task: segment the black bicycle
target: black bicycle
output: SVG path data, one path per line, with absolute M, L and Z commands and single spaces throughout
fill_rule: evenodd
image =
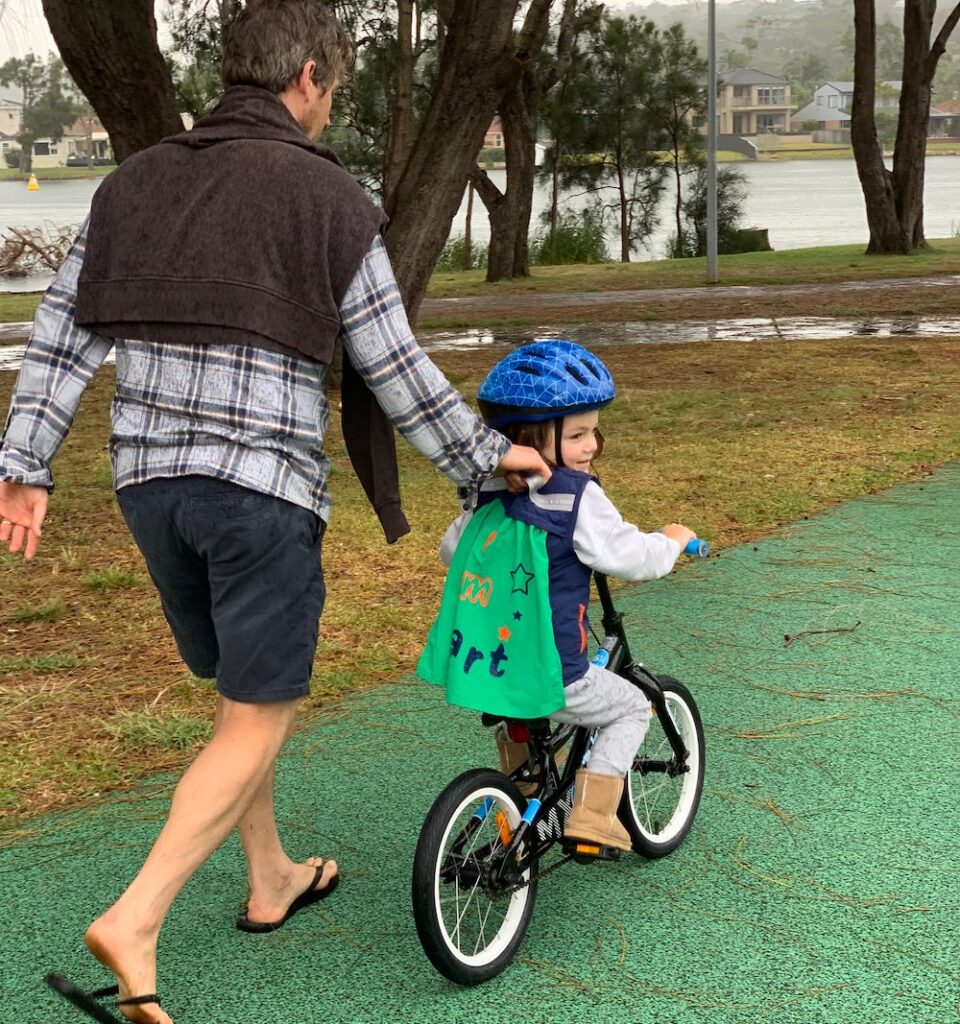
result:
M 413 909 L 418 935 L 428 958 L 441 974 L 460 985 L 474 985 L 497 975 L 510 963 L 524 937 L 532 915 L 539 879 L 570 859 L 592 862 L 596 857 L 569 848 L 558 861 L 541 871 L 540 863 L 554 844 L 562 841 L 565 821 L 571 810 L 576 772 L 589 756 L 597 731 L 569 725 L 554 726 L 545 719 L 506 721 L 512 741 L 529 743 L 530 759 L 509 776 L 488 768 L 468 770 L 452 781 L 436 799 L 425 820 L 416 849 L 412 883 Z M 690 690 L 673 677 L 654 674 L 632 660 L 621 615 L 614 607 L 605 575 L 594 576 L 603 611 L 604 638 L 595 660 L 640 688 L 654 706 L 652 720 L 628 775 L 617 815 L 631 837 L 634 852 L 648 858 L 664 857 L 679 846 L 692 826 L 701 798 L 705 756 L 703 726 Z M 525 799 L 516 784 L 536 784 L 536 793 Z M 690 554 L 706 554 L 705 542 L 695 541 L 687 549 Z M 500 716 L 482 715 L 484 726 L 502 723 Z

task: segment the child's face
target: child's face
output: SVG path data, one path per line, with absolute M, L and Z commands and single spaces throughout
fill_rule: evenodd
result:
M 564 467 L 590 473 L 592 462 L 598 448 L 597 431 L 599 416 L 597 410 L 564 417 L 561 441 L 561 453 Z M 552 430 L 549 438 L 541 452 L 544 458 L 552 463 L 556 457 L 554 436 Z

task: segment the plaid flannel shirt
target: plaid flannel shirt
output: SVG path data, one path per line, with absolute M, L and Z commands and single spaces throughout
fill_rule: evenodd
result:
M 324 364 L 238 344 L 165 344 L 104 338 L 74 323 L 73 314 L 87 231 L 85 223 L 39 308 L 14 391 L 0 452 L 0 479 L 53 488 L 50 466 L 71 425 L 84 389 L 115 344 L 117 369 L 110 446 L 115 490 L 154 478 L 196 474 L 216 477 L 293 502 L 329 519 L 330 501 L 327 490 L 330 462 L 322 447 L 329 419 Z M 456 484 L 470 486 L 491 473 L 510 446 L 506 438 L 485 426 L 415 342 L 407 320 L 384 245 L 377 237 L 341 303 L 341 340 L 353 363 L 401 434 Z

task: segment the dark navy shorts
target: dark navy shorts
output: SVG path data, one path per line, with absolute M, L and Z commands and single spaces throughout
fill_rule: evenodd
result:
M 190 671 L 201 678 L 216 678 L 219 692 L 231 700 L 254 703 L 295 699 L 308 693 L 325 593 L 321 559 L 321 544 L 325 524 L 317 514 L 287 501 L 207 476 L 187 476 L 157 479 L 122 488 L 117 495 L 122 514 L 146 562 L 180 652 Z

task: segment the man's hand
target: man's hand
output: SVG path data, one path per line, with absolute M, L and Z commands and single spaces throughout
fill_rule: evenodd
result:
M 513 493 L 524 493 L 527 489 L 526 477 L 539 476 L 544 483 L 550 478 L 552 471 L 547 463 L 536 449 L 530 447 L 513 444 L 499 463 L 498 469 L 505 477 L 508 489 Z
M 46 488 L 23 484 L 0 482 L 0 545 L 7 545 L 12 553 L 18 553 L 26 540 L 23 557 L 27 560 L 32 559 L 40 542 L 42 524 L 47 510 L 48 494 Z

